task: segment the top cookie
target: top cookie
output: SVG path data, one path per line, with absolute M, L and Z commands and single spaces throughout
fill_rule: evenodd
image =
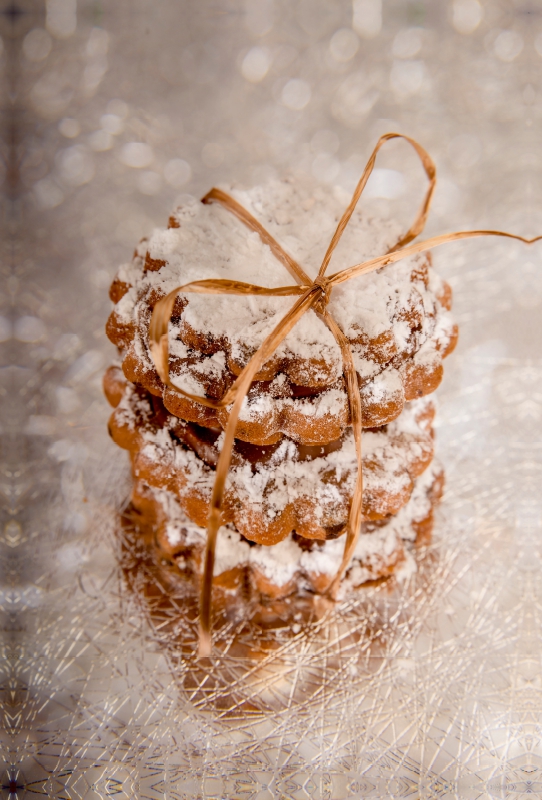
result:
M 419 254 L 333 288 L 328 309 L 350 341 L 360 386 L 364 427 L 386 424 L 400 414 L 404 401 L 434 391 L 442 376 L 442 358 L 453 349 L 458 332 L 450 316 L 451 294 L 449 286 L 433 271 L 428 254 Z M 108 336 L 123 350 L 125 375 L 163 398 L 167 408 L 182 418 L 191 418 L 185 401 L 161 383 L 149 354 L 148 327 L 154 303 L 177 286 L 205 278 L 227 278 L 270 287 L 293 285 L 292 277 L 255 232 L 249 231 L 231 212 L 218 205 L 191 201 L 174 211 L 167 229 L 156 229 L 148 241 L 141 242 L 131 263 L 121 267 L 110 291 L 115 306 L 108 323 Z M 170 374 L 173 383 L 189 392 L 215 399 L 222 396 L 267 336 L 293 304 L 295 298 L 185 294 L 178 298 L 169 330 Z M 341 191 L 307 187 L 284 179 L 251 190 L 227 189 L 311 275 L 315 275 L 349 197 Z M 323 320 L 312 309 L 303 317 L 256 376 L 256 381 L 279 381 L 288 384 L 287 396 L 302 403 L 330 390 L 343 392 L 341 350 Z M 396 222 L 374 218 L 356 209 L 333 257 L 328 274 L 388 252 L 402 232 Z M 281 425 L 277 432 L 266 429 L 264 438 L 281 435 Z M 348 422 L 342 402 L 340 410 L 342 427 Z M 252 430 L 245 438 L 258 437 Z M 216 425 L 214 413 L 208 422 Z

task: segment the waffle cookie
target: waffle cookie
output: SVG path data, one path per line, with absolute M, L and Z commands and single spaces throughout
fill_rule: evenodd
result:
M 324 591 L 339 567 L 343 550 L 343 540 L 316 541 L 294 533 L 272 548 L 250 542 L 229 524 L 218 536 L 213 584 L 225 592 L 254 592 L 268 598 L 280 598 L 301 590 Z M 439 465 L 433 464 L 416 480 L 409 502 L 395 515 L 376 522 L 364 522 L 351 565 L 344 583 L 353 587 L 388 576 L 405 566 L 411 546 L 421 539 L 425 541 L 432 530 L 434 509 L 442 493 L 443 473 Z M 137 514 L 136 520 L 139 526 L 152 530 L 158 547 L 182 569 L 197 577 L 201 575 L 206 532 L 187 517 L 173 492 L 152 487 L 141 481 L 136 481 L 132 501 Z
M 281 543 L 293 531 L 307 539 L 333 539 L 343 533 L 356 480 L 357 466 L 353 433 L 348 429 L 336 440 L 326 445 L 303 445 L 286 438 L 272 445 L 258 446 L 239 440 L 235 442 L 223 507 L 223 523 L 231 523 L 246 539 L 265 545 Z M 221 430 L 202 427 L 170 415 L 160 399 L 124 380 L 118 368 L 110 368 L 104 382 L 109 401 L 116 406 L 109 423 L 110 432 L 116 444 L 130 451 L 134 478 L 142 485 L 170 492 L 191 521 L 205 527 L 222 437 Z M 416 478 L 426 470 L 433 457 L 432 422 L 435 408 L 429 399 L 423 398 L 407 405 L 399 418 L 386 426 L 365 432 L 363 439 L 363 513 L 366 520 L 377 521 L 395 514 L 410 500 Z
M 213 410 L 184 397 L 162 384 L 149 353 L 148 327 L 155 302 L 179 285 L 204 278 L 226 278 L 273 287 L 293 284 L 291 276 L 258 234 L 250 231 L 230 212 L 218 205 L 192 201 L 177 209 L 170 219 L 168 229 L 159 229 L 139 245 L 131 263 L 121 267 L 109 293 L 115 305 L 106 327 L 110 340 L 120 348 L 125 377 L 162 400 L 166 409 L 179 419 L 213 429 L 224 429 L 230 409 Z M 432 269 L 429 255 L 420 253 L 333 289 L 328 308 L 350 342 L 358 377 L 364 428 L 386 425 L 400 415 L 406 401 L 432 393 L 442 378 L 442 359 L 454 348 L 458 331 L 450 315 L 451 289 Z M 284 439 L 304 445 L 327 444 L 341 438 L 350 423 L 340 348 L 323 320 L 312 310 L 301 319 L 256 376 L 237 423 L 236 439 L 267 447 Z M 217 400 L 222 397 L 259 346 L 293 304 L 293 297 L 245 297 L 187 294 L 178 296 L 169 331 L 170 376 L 173 383 L 195 395 Z M 287 181 L 276 181 L 249 191 L 228 190 L 311 274 L 315 275 L 329 241 L 348 199 L 337 190 L 304 189 Z M 371 219 L 356 209 L 335 253 L 329 273 L 387 252 L 398 239 L 401 231 L 388 221 Z

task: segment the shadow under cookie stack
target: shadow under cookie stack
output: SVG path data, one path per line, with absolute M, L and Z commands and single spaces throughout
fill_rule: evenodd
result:
M 276 598 L 301 590 L 324 592 L 341 564 L 345 529 L 357 476 L 357 462 L 340 349 L 322 318 L 311 309 L 297 324 L 256 376 L 243 405 L 237 426 L 216 551 L 214 585 L 230 591 Z M 109 425 L 113 441 L 130 452 L 134 482 L 131 501 L 142 528 L 153 531 L 160 550 L 186 571 L 201 575 L 210 499 L 229 409 L 214 410 L 184 396 L 162 383 L 149 351 L 149 325 L 154 304 L 179 285 L 205 278 L 224 278 L 273 287 L 292 283 L 284 267 L 257 233 L 250 231 L 227 208 L 191 200 L 175 210 L 166 229 L 158 229 L 138 246 L 132 261 L 120 268 L 109 293 L 115 305 L 106 327 L 109 338 L 119 349 L 121 364 L 109 367 L 104 380 L 105 393 L 114 410 Z M 433 270 L 429 255 L 422 252 L 336 287 L 328 308 L 350 342 L 358 379 L 363 423 L 363 518 L 360 535 L 344 583 L 352 587 L 411 568 L 410 546 L 431 532 L 434 507 L 441 495 L 444 474 L 433 460 L 433 404 L 429 396 L 442 380 L 442 360 L 454 349 L 458 331 L 450 315 L 451 289 Z M 218 401 L 292 304 L 291 297 L 180 294 L 169 325 L 170 381 L 192 394 Z M 227 189 L 300 264 L 314 276 L 349 197 L 338 190 L 309 187 L 285 180 L 248 190 Z M 387 253 L 402 235 L 397 224 L 356 209 L 333 257 L 333 271 Z

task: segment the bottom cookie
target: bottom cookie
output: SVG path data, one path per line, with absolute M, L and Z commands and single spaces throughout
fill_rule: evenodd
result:
M 214 573 L 214 586 L 226 592 L 258 593 L 271 598 L 283 598 L 297 591 L 324 592 L 339 567 L 344 549 L 344 537 L 322 542 L 303 538 L 294 533 L 278 544 L 271 546 L 258 545 L 248 541 L 231 526 L 224 526 L 218 535 Z M 356 587 L 412 567 L 413 563 L 408 554 L 408 544 L 426 540 L 431 534 L 434 509 L 442 494 L 444 475 L 441 467 L 434 463 L 416 481 L 410 500 L 396 515 L 377 522 L 364 522 L 352 562 L 343 582 L 345 588 Z M 160 550 L 174 561 L 180 569 L 197 576 L 201 575 L 206 531 L 189 520 L 172 492 L 149 486 L 140 481 L 133 486 L 132 503 L 137 513 L 137 525 L 153 532 Z

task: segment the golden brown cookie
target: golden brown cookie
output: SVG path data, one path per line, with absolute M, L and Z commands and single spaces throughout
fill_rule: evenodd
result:
M 162 384 L 149 354 L 148 329 L 154 303 L 178 285 L 202 278 L 230 278 L 267 286 L 291 285 L 292 278 L 260 238 L 224 208 L 194 201 L 176 210 L 167 229 L 159 229 L 139 246 L 131 263 L 121 268 L 110 290 L 115 305 L 107 326 L 108 337 L 121 349 L 126 378 L 162 398 L 167 409 L 180 418 L 202 425 L 225 427 L 228 408 L 216 412 L 187 399 Z M 328 308 L 351 344 L 360 387 L 364 427 L 378 427 L 398 417 L 406 401 L 432 392 L 442 379 L 442 360 L 454 347 L 458 331 L 450 316 L 451 288 L 433 271 L 429 256 L 418 254 L 334 288 Z M 350 422 L 339 346 L 323 321 L 312 309 L 302 318 L 259 373 L 240 415 L 235 437 L 258 444 L 271 444 L 284 436 L 302 443 L 327 443 L 339 437 Z M 268 334 L 292 305 L 292 298 L 184 294 L 178 298 L 169 330 L 170 372 L 173 383 L 189 391 L 215 400 L 221 397 Z M 230 191 L 310 273 L 315 274 L 346 200 L 332 191 L 302 189 L 286 181 L 276 181 L 248 192 Z M 398 231 L 392 222 L 370 218 L 356 210 L 332 263 L 332 272 L 386 252 L 395 243 Z
M 344 545 L 344 538 L 321 542 L 306 539 L 295 533 L 273 547 L 250 543 L 230 525 L 221 531 L 218 537 L 214 575 L 214 585 L 228 592 L 252 591 L 267 597 L 279 598 L 304 589 L 317 592 L 325 591 L 339 566 Z M 377 522 L 364 522 L 352 562 L 345 579 L 345 585 L 354 586 L 386 577 L 401 567 L 414 568 L 408 552 L 413 543 L 427 540 L 432 529 L 434 509 L 441 496 L 444 477 L 439 465 L 433 465 L 417 479 L 410 499 L 398 514 Z M 139 515 L 139 525 L 154 530 L 161 550 L 175 561 L 181 569 L 200 575 L 205 541 L 205 531 L 190 521 L 171 492 L 150 487 L 137 481 L 132 502 Z
M 224 502 L 223 520 L 234 524 L 247 539 L 269 545 L 282 541 L 293 529 L 306 538 L 324 539 L 333 538 L 342 533 L 347 519 L 357 472 L 353 433 L 349 431 L 328 445 L 301 445 L 284 437 L 279 443 L 263 447 L 240 441 L 235 442 Z M 173 493 L 190 519 L 200 526 L 205 526 L 218 457 L 223 437 L 222 432 L 187 423 L 168 414 L 160 400 L 127 382 L 122 399 L 109 420 L 110 433 L 117 444 L 131 452 L 134 478 L 156 489 L 165 489 Z M 415 478 L 427 468 L 433 456 L 432 421 L 435 409 L 429 400 L 423 399 L 409 403 L 399 418 L 385 427 L 365 432 L 363 438 L 363 513 L 367 519 L 377 520 L 396 513 L 409 499 Z

